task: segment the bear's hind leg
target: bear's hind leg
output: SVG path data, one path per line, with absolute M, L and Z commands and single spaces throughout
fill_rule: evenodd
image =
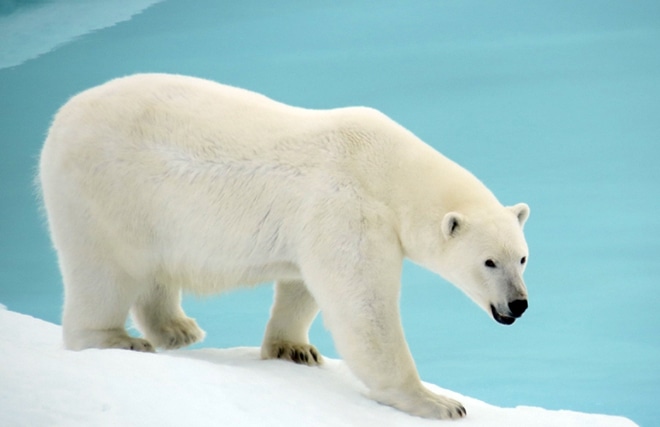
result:
M 322 357 L 316 348 L 309 344 L 308 333 L 311 324 L 318 312 L 318 306 L 302 281 L 278 281 L 275 286 L 275 299 L 271 311 L 271 317 L 267 326 L 261 350 L 262 359 L 271 359 L 278 358 L 312 366 L 322 364 Z
M 154 285 L 137 300 L 131 311 L 133 319 L 144 336 L 158 348 L 174 349 L 186 346 L 202 340 L 205 334 L 193 319 L 186 316 L 181 307 L 181 291 L 177 288 L 171 288 L 161 285 Z
M 81 259 L 77 265 L 72 265 L 65 256 L 61 256 L 61 265 L 65 287 L 65 298 L 62 321 L 63 336 L 65 347 L 72 350 L 80 350 L 88 348 L 114 348 L 148 352 L 153 352 L 154 348 L 147 340 L 130 336 L 124 328 L 130 307 L 141 289 L 132 279 L 115 268 Z

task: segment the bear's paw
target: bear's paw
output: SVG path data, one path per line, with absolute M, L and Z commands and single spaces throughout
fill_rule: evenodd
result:
M 175 349 L 193 344 L 202 340 L 205 336 L 204 331 L 200 329 L 194 319 L 185 317 L 169 319 L 166 323 L 161 324 L 156 328 L 152 327 L 147 336 L 157 347 L 167 349 Z
M 315 347 L 309 344 L 303 344 L 284 341 L 276 341 L 262 347 L 262 359 L 281 359 L 291 361 L 295 363 L 311 366 L 317 366 L 323 364 L 323 358 Z
M 101 348 L 110 348 L 130 350 L 134 351 L 143 352 L 148 352 L 152 353 L 156 351 L 155 350 L 152 344 L 148 341 L 144 339 L 127 336 L 118 336 L 108 339 L 102 344 Z
M 390 390 L 383 392 L 371 392 L 371 397 L 375 400 L 381 403 L 395 408 L 412 415 L 424 418 L 435 419 L 458 419 L 466 416 L 467 412 L 464 406 L 458 401 L 433 393 L 422 386 L 411 392 L 408 392 L 400 389 Z

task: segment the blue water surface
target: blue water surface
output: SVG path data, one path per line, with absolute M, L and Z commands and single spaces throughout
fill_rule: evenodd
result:
M 73 94 L 117 76 L 148 71 L 190 74 L 252 89 L 287 103 L 312 108 L 364 105 L 378 108 L 481 178 L 506 205 L 525 201 L 533 208 L 526 230 L 531 253 L 526 278 L 530 295 L 530 311 L 510 328 L 498 325 L 450 284 L 412 264 L 406 264 L 402 279 L 402 315 L 408 341 L 423 379 L 499 406 L 525 405 L 623 415 L 644 426 L 655 426 L 660 418 L 660 330 L 658 270 L 660 250 L 660 2 L 619 0 L 465 0 L 350 2 L 163 0 L 129 19 L 84 27 L 97 16 L 108 17 L 112 2 L 90 1 L 90 8 L 76 12 L 76 1 L 1 2 L 0 34 L 15 34 L 0 43 L 0 107 L 0 300 L 7 308 L 58 323 L 62 298 L 61 282 L 33 185 L 39 151 L 53 113 Z M 259 346 L 272 297 L 271 285 L 204 299 L 186 297 L 186 310 L 208 332 L 204 347 Z M 320 317 L 312 328 L 312 339 L 326 355 L 337 356 Z M 52 25 L 27 25 L 44 18 L 45 13 Z

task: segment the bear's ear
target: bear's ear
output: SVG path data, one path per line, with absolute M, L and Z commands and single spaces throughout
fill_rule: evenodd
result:
M 449 212 L 443 217 L 441 225 L 442 232 L 445 238 L 448 239 L 455 237 L 458 232 L 463 228 L 465 224 L 465 220 L 464 216 L 456 212 Z
M 524 203 L 520 203 L 515 205 L 508 208 L 517 218 L 519 222 L 521 227 L 523 227 L 530 214 L 530 209 L 528 205 Z

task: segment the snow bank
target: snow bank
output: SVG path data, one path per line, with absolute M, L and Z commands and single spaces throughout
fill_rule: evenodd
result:
M 321 426 L 415 426 L 440 425 L 438 421 L 419 419 L 378 404 L 364 397 L 365 387 L 352 376 L 343 362 L 329 359 L 322 368 L 312 368 L 281 361 L 261 361 L 257 348 L 183 350 L 149 354 L 117 350 L 90 350 L 75 352 L 62 350 L 60 339 L 60 327 L 34 318 L 2 309 L 0 304 L 0 426 L 129 426 L 133 425 L 256 426 L 308 425 Z M 457 422 L 460 426 L 500 427 L 531 426 L 607 426 L 628 427 L 636 425 L 626 418 L 528 407 L 501 408 L 427 384 L 429 388 L 461 400 L 468 410 L 468 418 Z
M 41 2 L 5 11 L 6 15 L 0 15 L 0 68 L 4 68 L 14 66 L 48 52 L 65 43 L 81 35 L 110 26 L 129 19 L 154 4 L 163 0 L 114 0 L 110 2 L 106 0 L 59 0 L 55 2 Z

